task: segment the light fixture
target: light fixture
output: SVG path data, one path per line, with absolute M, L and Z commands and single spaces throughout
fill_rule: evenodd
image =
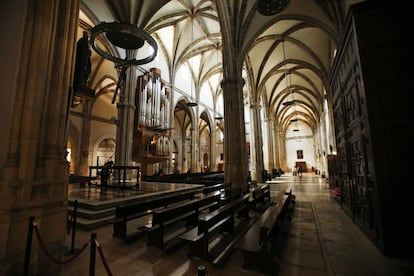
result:
M 290 120 L 290 122 L 295 123 L 295 128 L 293 130 L 294 132 L 298 132 L 300 131 L 298 125 L 299 120 L 296 116 L 297 116 L 296 113 L 296 106 L 294 107 L 295 109 L 295 117 L 294 118 Z
M 294 101 L 292 100 L 288 101 L 286 101 L 282 103 L 282 105 L 287 106 L 293 105 L 294 103 Z
M 127 69 L 131 66 L 146 64 L 154 60 L 157 54 L 158 48 L 157 44 L 154 38 L 146 32 L 138 27 L 129 23 L 111 22 L 109 23 L 103 22 L 91 28 L 90 43 L 93 49 L 102 57 L 115 63 L 115 64 L 119 69 L 119 77 L 112 100 L 112 104 L 114 104 L 119 90 L 125 86 Z M 145 44 L 145 42 L 153 49 L 148 56 L 140 59 L 131 58 L 130 60 L 127 54 L 124 60 L 111 54 L 99 47 L 97 43 L 98 35 L 104 34 L 109 42 L 115 46 L 123 49 L 127 51 L 133 51 L 142 48 Z
M 194 59 L 194 51 L 193 46 L 192 44 L 190 54 L 191 52 L 191 66 L 189 72 L 190 70 L 190 79 L 193 80 L 193 82 L 191 85 L 191 102 L 187 102 L 186 105 L 189 107 L 194 107 L 198 105 L 194 100 L 193 102 L 193 83 L 194 83 L 192 71 L 193 71 L 194 65 L 193 63 Z M 194 37 L 194 32 L 193 27 L 194 29 L 193 22 L 193 17 L 191 17 L 191 42 L 189 43 L 193 43 Z
M 286 83 L 286 89 L 288 89 L 290 93 L 291 95 L 292 93 L 291 100 L 288 100 L 282 103 L 283 106 L 287 106 L 294 105 L 295 103 L 293 93 L 294 93 L 294 89 L 290 87 L 291 85 L 291 81 L 290 72 L 288 73 L 287 67 L 286 56 L 285 45 L 285 41 L 283 41 L 282 44 L 283 55 L 284 65 L 284 75 Z M 289 85 L 289 81 L 290 79 L 290 83 Z
M 155 39 L 143 30 L 131 24 L 116 22 L 107 23 L 103 22 L 93 27 L 90 31 L 91 34 L 90 41 L 92 48 L 101 56 L 117 64 L 121 64 L 128 63 L 128 65 L 139 65 L 148 63 L 155 59 L 158 49 Z M 96 37 L 101 34 L 105 34 L 106 38 L 115 46 L 128 50 L 135 50 L 140 48 L 147 42 L 153 50 L 147 57 L 140 59 L 134 59 L 128 60 L 119 58 L 110 54 L 106 51 L 98 46 L 96 42 Z
M 297 118 L 296 109 L 296 102 L 294 96 L 294 89 L 292 86 L 291 74 L 290 72 L 288 73 L 286 58 L 285 41 L 286 40 L 283 40 L 282 45 L 283 54 L 284 66 L 284 75 L 286 83 L 286 89 L 288 89 L 288 93 L 290 94 L 291 99 L 283 102 L 282 103 L 283 106 L 292 106 L 293 104 L 294 112 L 294 118 L 290 119 L 290 123 L 295 123 L 295 127 L 292 131 L 297 132 L 299 131 L 298 124 L 299 119 Z
M 258 12 L 266 16 L 271 16 L 281 12 L 282 11 L 286 8 L 290 1 L 291 0 L 260 0 L 257 7 L 258 8 Z

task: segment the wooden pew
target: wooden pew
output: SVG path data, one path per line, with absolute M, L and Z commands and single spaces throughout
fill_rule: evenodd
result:
M 276 269 L 278 269 L 278 261 L 268 249 L 273 245 L 269 244 L 279 237 L 278 236 L 290 218 L 289 217 L 295 198 L 291 186 L 290 186 L 283 192 L 279 192 L 275 199 L 275 204 L 269 206 L 263 214 L 259 214 L 255 222 L 246 233 L 238 242 L 235 247 L 243 252 L 244 261 L 243 268 L 248 269 L 255 269 L 267 273 L 276 273 Z
M 260 212 L 264 212 L 269 207 L 272 202 L 270 194 L 270 187 L 268 184 L 264 184 L 257 187 L 253 190 L 252 195 L 252 202 L 251 200 L 252 209 Z
M 198 219 L 198 226 L 190 230 L 179 236 L 179 238 L 187 242 L 189 246 L 189 254 L 192 256 L 210 260 L 214 260 L 215 256 L 210 254 L 212 249 L 208 247 L 211 239 L 218 232 L 234 233 L 235 227 L 235 218 L 237 217 L 248 220 L 249 216 L 249 206 L 248 201 L 252 194 L 248 193 L 230 201 L 220 208 L 209 213 L 200 215 Z M 223 258 L 227 256 L 227 254 L 220 254 Z M 226 250 L 231 250 L 232 248 L 227 247 Z M 221 262 L 216 258 L 215 262 Z
M 178 235 L 197 225 L 197 220 L 199 215 L 204 212 L 210 212 L 219 208 L 220 206 L 220 199 L 221 195 L 220 191 L 216 191 L 216 192 L 208 194 L 192 200 L 180 203 L 164 208 L 154 210 L 152 214 L 152 222 L 140 228 L 148 233 L 147 240 L 147 245 L 157 247 L 166 252 L 170 252 L 174 249 L 183 244 L 183 240 L 178 239 Z M 167 228 L 176 225 L 181 222 L 184 222 L 184 226 L 178 228 L 181 228 L 176 230 L 175 235 L 171 236 L 167 239 L 165 236 Z
M 212 192 L 219 191 L 223 191 L 227 188 L 228 188 L 230 184 L 228 183 L 220 183 L 215 185 L 205 186 L 203 189 L 203 194 L 207 195 L 208 194 Z
M 125 241 L 132 239 L 136 233 L 130 234 L 127 233 L 127 225 L 129 221 L 140 218 L 144 216 L 152 214 L 154 210 L 159 208 L 163 208 L 175 203 L 180 202 L 191 200 L 195 198 L 195 196 L 198 192 L 194 190 L 189 191 L 185 191 L 178 193 L 174 193 L 159 197 L 155 198 L 148 199 L 134 203 L 117 206 L 115 212 L 115 218 L 110 221 L 113 223 L 113 236 L 123 239 Z

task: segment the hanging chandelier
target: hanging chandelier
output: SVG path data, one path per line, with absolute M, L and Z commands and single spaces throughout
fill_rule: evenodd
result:
M 296 132 L 300 131 L 298 127 L 298 124 L 299 120 L 297 117 L 296 106 L 296 102 L 294 96 L 294 88 L 292 87 L 291 72 L 288 72 L 285 45 L 285 41 L 283 41 L 282 44 L 283 55 L 284 67 L 284 75 L 286 83 L 286 89 L 288 90 L 287 94 L 288 92 L 291 99 L 281 103 L 283 104 L 281 105 L 288 106 L 292 106 L 293 104 L 294 112 L 294 118 L 291 119 L 290 122 L 295 124 L 295 129 L 294 127 L 293 131 Z
M 271 16 L 281 12 L 287 7 L 290 1 L 291 0 L 260 0 L 257 7 L 258 8 L 258 12 L 266 16 Z
M 90 31 L 91 34 L 90 41 L 92 48 L 101 56 L 117 64 L 139 65 L 148 63 L 155 59 L 158 49 L 156 41 L 146 32 L 138 27 L 128 23 L 113 22 L 109 23 L 103 22 L 93 27 Z M 142 48 L 147 43 L 152 49 L 151 53 L 146 57 L 139 59 L 123 59 L 116 56 L 112 55 L 97 45 L 97 37 L 102 34 L 105 35 L 109 42 L 116 46 L 126 50 L 136 50 Z
M 91 28 L 90 44 L 95 51 L 104 58 L 113 62 L 119 69 L 119 78 L 112 101 L 112 104 L 114 104 L 119 90 L 126 84 L 126 72 L 129 67 L 149 63 L 156 58 L 158 47 L 156 41 L 148 33 L 136 26 L 128 23 L 113 22 L 109 23 L 103 22 Z M 152 49 L 146 57 L 137 59 L 135 58 L 128 58 L 127 53 L 124 59 L 111 54 L 99 47 L 98 43 L 97 43 L 99 35 L 102 40 L 102 35 L 105 35 L 106 39 L 113 45 L 128 51 L 132 51 L 140 49 L 147 43 Z
M 287 65 L 286 55 L 285 46 L 285 41 L 283 41 L 282 44 L 283 55 L 284 65 L 284 74 L 286 85 L 286 89 L 288 89 L 290 94 L 292 95 L 292 99 L 290 100 L 288 100 L 282 103 L 282 105 L 287 106 L 293 105 L 295 103 L 293 93 L 294 93 L 294 89 L 291 86 L 291 79 L 290 72 L 288 72 Z M 290 79 L 290 83 L 289 85 L 289 81 Z

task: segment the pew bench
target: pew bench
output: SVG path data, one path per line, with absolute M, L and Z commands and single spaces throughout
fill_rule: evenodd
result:
M 189 255 L 193 257 L 197 257 L 219 263 L 229 255 L 233 247 L 226 247 L 225 252 L 221 251 L 221 254 L 217 255 L 211 254 L 213 249 L 209 245 L 212 239 L 217 235 L 226 233 L 235 235 L 235 219 L 245 220 L 249 220 L 249 206 L 248 201 L 252 194 L 248 193 L 238 198 L 232 200 L 216 210 L 199 216 L 197 226 L 179 236 L 179 238 L 185 241 L 189 247 Z
M 188 228 L 192 228 L 196 226 L 198 217 L 200 214 L 213 211 L 220 207 L 220 200 L 221 194 L 219 190 L 214 193 L 211 193 L 191 200 L 169 206 L 161 209 L 157 209 L 152 212 L 152 222 L 139 228 L 147 233 L 147 245 L 156 247 L 166 252 L 170 252 L 184 243 L 183 240 L 179 239 L 178 235 L 188 231 Z M 167 238 L 168 230 L 174 228 L 174 235 L 170 235 Z
M 197 191 L 192 190 L 190 191 L 186 191 L 179 193 L 175 193 L 157 197 L 152 199 L 148 199 L 134 203 L 129 204 L 125 204 L 117 206 L 115 210 L 115 217 L 111 221 L 113 225 L 113 236 L 122 239 L 127 242 L 134 239 L 134 237 L 140 232 L 136 232 L 131 234 L 127 233 L 127 226 L 130 221 L 149 215 L 151 215 L 153 211 L 157 209 L 161 209 L 178 202 L 189 201 L 195 198 Z
M 264 184 L 257 187 L 253 190 L 252 195 L 251 206 L 252 204 L 252 209 L 256 211 L 263 212 L 273 203 L 274 203 L 271 198 L 270 193 L 270 187 L 268 184 Z
M 220 183 L 218 184 L 211 185 L 209 186 L 205 186 L 203 189 L 203 194 L 207 195 L 208 194 L 212 192 L 221 191 L 226 191 L 224 190 L 230 186 L 230 184 L 228 183 Z
M 246 233 L 238 242 L 235 247 L 243 252 L 244 263 L 242 268 L 259 270 L 265 273 L 274 273 L 278 265 L 278 260 L 271 254 L 270 249 L 272 242 L 276 239 L 280 232 L 282 227 L 285 227 L 290 218 L 288 217 L 291 211 L 292 205 L 294 203 L 295 197 L 292 192 L 291 185 L 284 191 L 279 192 L 275 198 L 275 203 L 268 207 L 264 213 L 259 212 L 256 220 Z

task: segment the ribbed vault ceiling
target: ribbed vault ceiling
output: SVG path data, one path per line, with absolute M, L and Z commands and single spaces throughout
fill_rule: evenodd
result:
M 291 0 L 286 8 L 280 13 L 273 16 L 264 16 L 257 12 L 257 0 L 242 0 L 238 1 L 220 0 L 227 3 L 227 12 L 218 14 L 233 14 L 236 18 L 229 20 L 239 27 L 233 29 L 240 40 L 241 48 L 235 56 L 243 57 L 246 80 L 245 92 L 251 102 L 261 104 L 267 114 L 279 127 L 281 132 L 286 132 L 293 118 L 315 131 L 321 116 L 330 67 L 339 38 L 339 31 L 343 23 L 346 5 L 343 1 L 317 0 Z M 196 88 L 207 84 L 215 100 L 222 91 L 219 84 L 222 76 L 222 32 L 219 24 L 217 8 L 215 1 L 199 0 L 104 0 L 81 0 L 81 26 L 87 29 L 101 22 L 111 22 L 116 21 L 134 24 L 148 32 L 157 41 L 159 54 L 163 55 L 167 61 L 169 70 L 168 74 L 170 83 L 182 64 L 192 67 L 192 75 Z M 104 68 L 105 61 L 95 55 L 94 62 Z M 111 48 L 110 43 L 103 41 L 107 48 Z M 107 50 L 117 54 L 112 48 Z M 290 105 L 285 105 L 286 102 L 294 102 Z

